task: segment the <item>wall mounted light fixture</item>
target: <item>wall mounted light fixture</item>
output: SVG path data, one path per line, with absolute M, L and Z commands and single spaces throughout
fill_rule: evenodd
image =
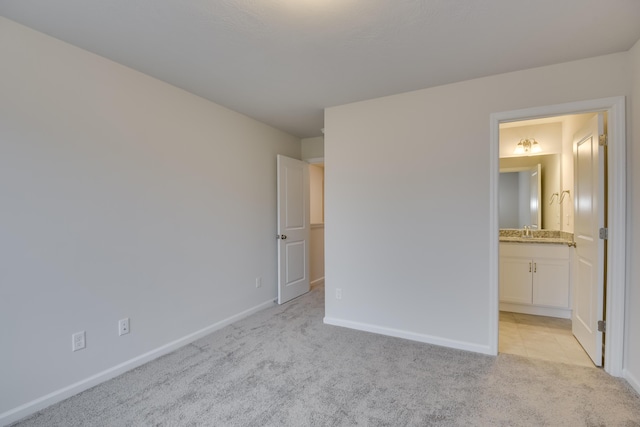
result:
M 541 147 L 539 143 L 534 139 L 530 139 L 521 139 L 514 150 L 514 154 L 537 153 L 541 152 Z

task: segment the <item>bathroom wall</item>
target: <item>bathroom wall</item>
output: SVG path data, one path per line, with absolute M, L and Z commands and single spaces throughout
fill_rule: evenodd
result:
M 500 158 L 523 156 L 514 152 L 518 142 L 523 139 L 534 139 L 540 144 L 541 150 L 540 155 L 562 153 L 562 124 L 560 121 L 549 123 L 539 123 L 539 120 L 532 120 L 524 123 L 520 122 L 503 124 L 500 128 Z

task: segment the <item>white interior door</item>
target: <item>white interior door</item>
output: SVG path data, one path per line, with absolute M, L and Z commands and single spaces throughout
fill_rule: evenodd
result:
M 309 217 L 309 175 L 308 164 L 302 161 L 278 155 L 277 160 L 278 234 L 278 303 L 282 304 L 309 291 L 310 287 L 309 272 L 309 234 L 310 230 Z
M 594 116 L 584 128 L 574 136 L 575 199 L 575 221 L 574 234 L 576 243 L 574 269 L 574 288 L 572 325 L 573 333 L 597 367 L 602 365 L 602 352 L 603 334 L 597 330 L 598 321 L 603 319 L 604 297 L 604 267 L 605 241 L 599 237 L 599 229 L 605 226 L 605 206 L 604 147 L 599 146 L 599 136 L 604 134 L 604 118 L 602 113 Z

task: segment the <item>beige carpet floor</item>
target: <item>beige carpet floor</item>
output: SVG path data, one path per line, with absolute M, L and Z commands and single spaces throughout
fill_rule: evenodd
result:
M 19 422 L 19 426 L 405 426 L 640 426 L 640 398 L 624 380 L 611 377 L 601 370 L 504 354 L 493 357 L 325 325 L 322 321 L 324 310 L 324 290 L 319 288 L 285 305 L 268 309 L 216 332 L 194 343 L 55 405 Z

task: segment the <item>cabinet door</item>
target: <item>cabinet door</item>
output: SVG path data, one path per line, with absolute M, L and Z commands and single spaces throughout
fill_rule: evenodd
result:
M 556 307 L 569 308 L 569 291 L 570 275 L 569 262 L 565 260 L 539 259 L 534 259 L 533 286 L 533 304 Z
M 500 258 L 500 268 L 499 287 L 500 301 L 512 303 L 528 304 L 532 304 L 532 260 L 527 258 L 513 257 L 504 256 Z

